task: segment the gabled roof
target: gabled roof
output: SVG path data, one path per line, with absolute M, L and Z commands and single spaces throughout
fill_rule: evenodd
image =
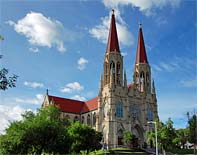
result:
M 98 97 L 96 97 L 88 101 L 86 101 L 83 107 L 81 112 L 84 113 L 88 112 L 89 111 L 96 110 L 98 107 Z
M 52 101 L 55 105 L 59 106 L 60 110 L 61 111 L 66 112 L 79 114 L 81 113 L 85 113 L 90 111 L 95 110 L 98 108 L 98 97 L 96 97 L 92 99 L 85 102 L 84 101 L 80 101 L 71 99 L 63 98 L 55 96 L 48 95 L 50 103 Z
M 147 58 L 145 46 L 143 36 L 142 27 L 140 23 L 139 29 L 138 42 L 137 49 L 136 60 L 136 64 L 143 63 L 148 63 L 148 59 Z
M 107 50 L 106 52 L 115 52 L 115 51 L 119 53 L 120 53 L 118 38 L 116 27 L 115 19 L 114 10 L 112 10 L 113 12 L 111 17 L 111 21 L 109 33 L 108 39 Z
M 79 101 L 70 99 L 64 98 L 54 96 L 50 96 L 49 94 L 49 100 L 53 102 L 55 105 L 59 106 L 60 110 L 65 112 L 76 113 L 80 113 L 83 106 L 84 106 L 84 102 L 83 101 Z

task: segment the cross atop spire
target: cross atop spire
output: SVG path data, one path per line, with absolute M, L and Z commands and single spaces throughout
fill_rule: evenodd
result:
M 118 38 L 116 27 L 115 19 L 114 10 L 113 8 L 112 11 L 111 22 L 110 27 L 108 39 L 107 50 L 106 52 L 116 52 L 120 53 Z
M 139 33 L 138 40 L 137 51 L 136 60 L 136 64 L 141 63 L 148 63 L 148 59 L 147 58 L 145 46 L 143 36 L 142 28 L 142 24 L 139 24 Z

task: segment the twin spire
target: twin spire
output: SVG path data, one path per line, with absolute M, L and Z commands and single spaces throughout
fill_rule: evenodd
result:
M 142 26 L 140 23 L 139 28 L 138 43 L 137 47 L 136 62 L 135 61 L 136 64 L 143 63 L 148 63 L 148 59 L 147 58 L 145 46 L 143 36 L 142 30 Z
M 114 10 L 112 10 L 111 22 L 110 27 L 108 39 L 107 50 L 106 52 L 118 52 L 120 53 L 118 38 L 116 27 L 115 17 L 114 12 Z
M 107 51 L 105 52 L 116 52 L 120 53 L 118 38 L 116 27 L 115 17 L 114 12 L 114 10 L 112 10 L 111 20 L 109 33 L 107 47 Z M 136 64 L 143 63 L 148 63 L 148 59 L 147 58 L 145 46 L 143 36 L 142 29 L 142 25 L 140 24 L 139 28 L 138 43 L 137 47 L 136 62 L 135 62 Z

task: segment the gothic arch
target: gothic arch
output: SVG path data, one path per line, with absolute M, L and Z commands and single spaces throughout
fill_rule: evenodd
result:
M 96 112 L 94 112 L 93 115 L 93 126 L 96 126 Z
M 91 125 L 91 121 L 90 114 L 88 114 L 87 119 L 87 125 Z

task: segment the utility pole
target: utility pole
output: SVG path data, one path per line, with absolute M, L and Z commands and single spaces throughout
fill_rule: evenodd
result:
M 154 121 L 149 121 L 146 123 L 150 124 L 154 124 L 155 126 L 155 131 L 156 145 L 156 155 L 158 155 L 158 144 L 157 139 L 158 141 L 157 136 L 157 123 Z

